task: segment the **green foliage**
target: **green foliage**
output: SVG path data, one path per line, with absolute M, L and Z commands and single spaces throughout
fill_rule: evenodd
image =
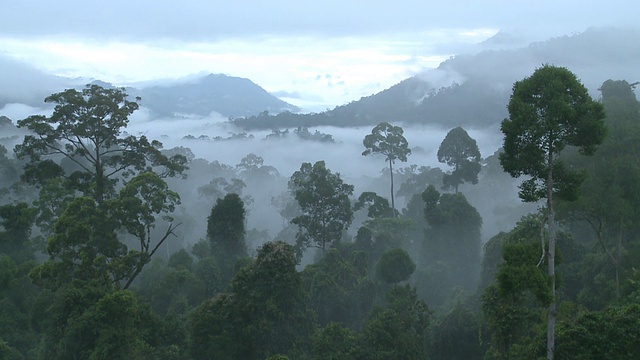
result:
M 178 153 L 169 158 L 161 153 L 161 144 L 156 141 L 149 142 L 146 137 L 122 136 L 130 115 L 139 108 L 137 101 L 129 101 L 123 89 L 106 89 L 96 85 L 89 85 L 81 91 L 70 89 L 47 97 L 44 101 L 56 104 L 52 116 L 35 115 L 19 121 L 18 125 L 31 131 L 15 149 L 18 159 L 27 158 L 23 180 L 40 187 L 40 197 L 36 204 L 41 213 L 36 220 L 46 233 L 51 233 L 47 249 L 51 259 L 31 272 L 36 281 L 53 289 L 73 279 L 99 282 L 104 286 L 119 285 L 124 280 L 124 288 L 128 288 L 162 243 L 172 234 L 175 227 L 170 224 L 164 236 L 152 245 L 151 233 L 158 215 L 171 222 L 169 215 L 180 201 L 177 193 L 170 191 L 163 177 L 180 175 L 186 168 L 186 158 Z M 137 238 L 140 247 L 129 250 L 118 238 L 115 232 L 122 228 Z M 124 185 L 117 191 L 116 184 L 125 179 Z M 78 193 L 85 196 L 74 198 Z
M 387 293 L 387 308 L 375 308 L 372 312 L 364 332 L 365 359 L 425 359 L 427 355 L 427 343 L 426 332 L 429 321 L 429 312 L 425 303 L 417 298 L 415 289 L 408 285 L 392 287 Z
M 444 174 L 442 170 L 438 167 L 432 168 L 428 166 L 423 166 L 411 165 L 407 167 L 398 169 L 398 173 L 404 181 L 401 184 L 396 194 L 398 197 L 403 197 L 408 200 L 412 198 L 416 194 L 420 195 L 429 184 L 435 184 L 442 183 L 442 179 Z
M 22 309 L 9 298 L 0 298 L 0 338 L 6 346 L 8 353 L 12 353 L 15 358 L 21 358 L 27 354 L 32 349 L 36 342 L 37 337 L 31 326 L 28 312 Z M 7 355 L 7 359 L 14 358 Z
M 207 287 L 202 279 L 183 262 L 177 263 L 179 257 L 183 261 L 187 259 L 182 256 L 187 252 L 178 252 L 170 257 L 169 262 L 162 259 L 157 259 L 144 269 L 140 277 L 140 281 L 135 290 L 143 298 L 151 305 L 155 312 L 163 316 L 169 315 L 176 316 L 181 316 L 186 314 L 195 306 L 199 304 L 205 299 L 215 294 L 206 292 Z
M 603 142 L 607 132 L 603 120 L 605 116 L 603 106 L 591 99 L 587 90 L 570 71 L 564 68 L 546 65 L 535 70 L 533 75 L 515 83 L 508 107 L 510 117 L 502 121 L 501 130 L 504 134 L 503 153 L 499 156 L 501 164 L 505 171 L 515 178 L 524 175 L 531 177 L 521 184 L 519 196 L 523 201 L 532 202 L 546 198 L 547 219 L 549 238 L 547 257 L 548 273 L 551 280 L 550 294 L 551 304 L 548 314 L 547 343 L 548 358 L 552 360 L 554 349 L 554 333 L 556 312 L 555 253 L 556 241 L 554 196 L 571 201 L 577 199 L 579 186 L 584 180 L 585 176 L 583 172 L 570 170 L 559 157 L 561 153 L 568 145 L 577 148 L 579 153 L 585 155 L 593 155 L 597 146 Z
M 479 274 L 480 262 L 480 232 L 482 224 L 482 218 L 478 212 L 467 200 L 463 194 L 440 194 L 432 184 L 421 194 L 425 204 L 424 215 L 430 228 L 426 229 L 422 252 L 427 265 L 439 261 L 444 263 L 451 273 L 451 278 L 455 281 L 451 285 L 458 285 L 469 290 L 474 289 L 477 284 L 478 278 L 475 274 Z
M 202 304 L 196 309 L 190 321 L 191 343 L 190 347 L 192 356 L 197 359 L 209 358 L 214 352 L 221 359 L 263 359 L 274 354 L 294 354 L 300 351 L 306 351 L 313 331 L 313 316 L 307 306 L 301 276 L 296 270 L 296 259 L 292 246 L 279 242 L 266 244 L 259 250 L 257 259 L 249 266 L 242 268 L 234 278 L 231 293 L 221 295 Z
M 126 290 L 111 292 L 104 292 L 103 288 L 76 282 L 59 289 L 50 298 L 43 300 L 46 304 L 45 311 L 50 315 L 42 322 L 43 334 L 39 348 L 39 358 L 48 359 L 66 359 L 78 357 L 89 359 L 120 359 L 137 358 L 142 349 L 153 353 L 154 347 L 164 340 L 157 338 L 162 332 L 160 323 L 148 306 L 140 301 L 130 292 Z
M 237 194 L 241 194 L 246 186 L 245 182 L 241 179 L 237 178 L 232 178 L 230 182 L 224 177 L 217 177 L 212 179 L 208 184 L 198 187 L 198 193 L 205 196 L 215 199 L 224 197 L 224 195 L 233 193 Z
M 551 303 L 550 280 L 541 264 L 541 236 L 542 220 L 539 215 L 530 215 L 525 217 L 508 233 L 494 238 L 491 249 L 500 251 L 502 260 L 499 264 L 495 277 L 495 282 L 484 289 L 482 297 L 482 310 L 485 315 L 491 335 L 491 353 L 499 354 L 500 358 L 507 358 L 513 352 L 512 347 L 526 342 L 528 338 L 536 336 L 535 327 L 540 324 L 545 312 L 545 307 Z
M 452 310 L 440 317 L 436 318 L 430 329 L 430 353 L 432 358 L 437 359 L 462 360 L 475 359 L 481 359 L 486 349 L 486 341 L 481 322 L 481 315 L 478 309 L 473 307 L 472 300 L 465 303 L 459 303 L 454 306 Z
M 167 354 L 160 348 L 170 345 L 168 339 L 161 336 L 164 331 L 162 322 L 151 312 L 149 307 L 139 301 L 131 292 L 124 290 L 104 293 L 99 288 L 69 286 L 57 292 L 51 303 L 50 313 L 45 330 L 45 335 L 41 344 L 39 357 L 45 359 L 65 359 L 79 357 L 89 359 L 124 359 L 148 357 L 156 358 L 161 354 Z
M 313 349 L 314 359 L 321 360 L 354 360 L 359 359 L 359 355 L 363 351 L 360 347 L 359 336 L 351 330 L 345 327 L 340 323 L 332 322 L 321 328 L 316 331 L 313 337 Z
M 235 356 L 242 351 L 240 342 L 238 338 L 240 329 L 234 328 L 233 309 L 233 295 L 221 294 L 202 303 L 190 314 L 189 329 L 190 338 L 189 345 L 189 353 L 194 360 L 204 359 L 210 359 L 211 354 L 216 354 L 216 359 L 227 360 L 238 358 Z
M 19 263 L 30 260 L 34 258 L 33 254 L 36 249 L 31 238 L 31 232 L 36 216 L 37 210 L 29 207 L 26 203 L 17 203 L 0 206 L 0 224 L 5 230 L 0 232 L 0 254 L 5 254 L 10 256 Z
M 341 239 L 343 233 L 351 224 L 353 217 L 353 212 L 349 198 L 353 191 L 353 185 L 345 184 L 339 174 L 333 174 L 325 165 L 324 161 L 318 161 L 313 166 L 309 163 L 303 163 L 299 171 L 294 172 L 289 182 L 289 186 L 300 206 L 302 214 L 292 219 L 291 222 L 299 227 L 297 235 L 297 246 L 300 253 L 310 246 L 318 247 L 324 251 L 328 245 Z
M 79 197 L 71 202 L 56 224 L 53 235 L 49 240 L 47 250 L 50 256 L 50 260 L 37 266 L 30 274 L 35 282 L 53 290 L 75 279 L 85 281 L 99 282 L 103 286 L 110 286 L 126 277 L 132 270 L 129 264 L 124 261 L 126 254 L 126 246 L 117 239 L 115 233 L 116 223 L 101 210 L 93 199 L 85 197 Z
M 507 234 L 503 232 L 500 232 L 488 240 L 483 246 L 483 256 L 481 272 L 481 277 L 479 289 L 483 289 L 490 284 L 493 283 L 500 264 L 503 262 L 501 246 L 503 240 Z
M 367 217 L 374 218 L 393 217 L 393 211 L 389 205 L 388 200 L 378 195 L 374 192 L 363 192 L 359 197 L 354 206 L 354 212 L 362 209 L 366 206 L 368 206 L 367 211 Z
M 235 272 L 235 265 L 238 259 L 248 256 L 245 238 L 245 216 L 246 212 L 243 203 L 238 194 L 231 193 L 222 198 L 217 199 L 216 204 L 212 209 L 207 221 L 207 237 L 210 243 L 210 250 L 218 265 L 220 270 L 221 280 L 225 283 L 229 283 Z
M 372 133 L 364 137 L 363 144 L 366 149 L 361 155 L 366 156 L 372 154 L 380 154 L 385 156 L 385 160 L 389 162 L 389 166 L 391 182 L 391 206 L 395 217 L 394 185 L 393 182 L 393 164 L 395 160 L 399 160 L 403 162 L 407 162 L 407 158 L 411 153 L 411 149 L 409 149 L 407 140 L 403 137 L 403 129 L 398 126 L 393 126 L 386 122 L 382 122 L 372 129 Z
M 73 162 L 78 170 L 71 173 L 67 179 L 68 183 L 100 203 L 113 195 L 117 174 L 126 177 L 149 170 L 151 166 L 162 167 L 161 176 L 174 176 L 185 170 L 186 158 L 178 154 L 169 159 L 160 153 L 161 144 L 156 141 L 149 142 L 145 136 L 138 138 L 133 136 L 119 137 L 129 122 L 128 118 L 138 107 L 137 101 L 129 101 L 123 89 L 106 89 L 96 85 L 89 85 L 81 91 L 70 89 L 49 96 L 44 101 L 56 104 L 52 116 L 35 115 L 19 121 L 18 126 L 31 130 L 34 134 L 25 136 L 23 143 L 16 146 L 15 151 L 19 158 L 29 157 L 31 166 L 37 166 L 54 155 L 61 155 Z M 59 176 L 60 169 L 54 169 Z M 51 161 L 42 164 L 52 165 Z
M 335 248 L 328 251 L 322 259 L 315 264 L 308 265 L 302 273 L 304 286 L 309 296 L 309 302 L 316 315 L 320 325 L 324 326 L 332 322 L 339 322 L 352 329 L 360 329 L 375 299 L 375 286 L 367 277 L 367 260 L 361 258 L 367 254 L 361 251 L 352 252 L 344 255 Z
M 638 139 L 640 135 L 640 104 L 637 100 L 634 91 L 634 86 L 625 81 L 607 80 L 601 87 L 603 104 L 607 114 L 605 121 L 609 134 L 592 158 L 587 160 L 570 153 L 564 157 L 590 174 L 581 187 L 582 196 L 574 203 L 561 203 L 560 213 L 570 225 L 576 236 L 593 242 L 593 254 L 588 254 L 582 267 L 583 286 L 580 292 L 580 301 L 592 309 L 602 309 L 609 305 L 618 303 L 624 294 L 625 280 L 632 268 L 639 265 L 636 256 L 624 256 L 636 246 L 640 230 L 636 220 L 640 211 L 640 197 L 640 163 L 636 154 L 640 151 Z
M 545 65 L 535 71 L 533 75 L 515 83 L 512 96 L 508 106 L 510 117 L 502 122 L 501 129 L 504 134 L 504 151 L 500 156 L 500 161 L 505 171 L 514 177 L 525 175 L 532 177 L 522 185 L 521 197 L 526 201 L 535 201 L 546 196 L 546 186 L 552 187 L 560 196 L 572 200 L 575 196 L 574 187 L 580 184 L 582 178 L 579 174 L 569 171 L 558 157 L 561 151 L 567 146 L 576 146 L 584 155 L 592 155 L 597 147 L 605 139 L 606 131 L 603 121 L 605 115 L 602 105 L 592 100 L 586 88 L 577 80 L 576 76 L 567 69 Z M 553 172 L 553 178 L 548 177 Z M 552 178 L 552 183 L 546 183 Z
M 388 284 L 395 284 L 399 282 L 407 280 L 415 270 L 417 267 L 407 252 L 403 249 L 396 248 L 398 249 L 389 250 L 383 253 L 376 267 L 376 276 L 384 282 Z
M 396 160 L 407 162 L 407 156 L 411 154 L 411 151 L 408 147 L 408 143 L 404 137 L 402 128 L 398 126 L 393 126 L 388 123 L 383 122 L 373 128 L 371 134 L 367 135 L 363 141 L 363 144 L 366 149 L 362 155 L 379 154 L 384 155 L 387 161 L 393 162 Z
M 449 131 L 438 149 L 437 157 L 439 162 L 445 163 L 453 168 L 450 173 L 444 175 L 443 180 L 443 189 L 454 189 L 458 194 L 458 186 L 467 181 L 473 184 L 478 184 L 478 174 L 481 169 L 480 161 L 481 157 L 476 141 L 468 135 L 468 133 L 460 126 Z
M 282 355 L 275 355 L 268 357 L 267 360 L 289 360 L 289 357 Z
M 560 322 L 558 328 L 556 354 L 557 358 L 563 359 L 590 360 L 604 360 L 613 359 L 627 360 L 640 358 L 640 306 L 636 304 L 631 304 L 623 307 L 614 307 L 598 312 L 588 312 L 581 314 L 576 318 L 566 322 Z
M 215 254 L 217 258 L 222 259 L 229 257 L 236 259 L 247 256 L 247 251 L 245 241 L 245 230 L 244 225 L 246 213 L 243 202 L 237 194 L 231 193 L 222 198 L 217 200 L 215 205 L 212 209 L 207 221 L 207 235 L 212 246 L 211 251 Z

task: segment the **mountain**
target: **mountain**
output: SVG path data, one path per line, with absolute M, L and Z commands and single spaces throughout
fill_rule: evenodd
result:
M 636 65 L 640 55 L 640 30 L 613 28 L 592 28 L 582 33 L 559 37 L 517 48 L 505 48 L 505 39 L 509 37 L 501 32 L 496 39 L 479 44 L 480 52 L 455 56 L 445 61 L 436 69 L 405 80 L 381 92 L 322 113 L 314 114 L 303 114 L 283 113 L 275 115 L 262 114 L 234 120 L 235 124 L 246 129 L 330 125 L 347 127 L 352 126 L 375 125 L 382 121 L 433 124 L 449 127 L 463 126 L 476 127 L 495 126 L 508 115 L 506 107 L 514 82 L 532 74 L 534 70 L 544 64 L 551 64 L 565 67 L 574 72 L 591 92 L 592 97 L 599 98 L 598 89 L 603 82 L 610 79 L 634 82 L 640 80 L 640 68 Z M 443 78 L 448 82 L 443 87 Z
M 217 74 L 211 74 L 187 81 L 175 81 L 164 85 L 127 87 L 126 92 L 133 97 L 138 96 L 142 99 L 140 103 L 142 107 L 148 108 L 154 116 L 168 117 L 185 115 L 208 116 L 213 112 L 218 113 L 225 117 L 235 117 L 255 115 L 265 111 L 276 113 L 283 111 L 298 112 L 298 108 L 279 99 L 248 79 Z M 22 104 L 37 108 L 44 108 L 44 98 L 52 94 L 70 88 L 82 89 L 87 83 L 95 84 L 105 87 L 115 87 L 111 84 L 100 80 L 92 80 L 84 78 L 69 78 L 51 75 L 31 66 L 0 55 L 0 76 L 4 86 L 0 87 L 0 110 L 9 104 Z
M 145 87 L 140 89 L 132 88 L 126 89 L 129 95 L 141 97 L 141 106 L 150 109 L 154 115 L 159 116 L 192 115 L 207 116 L 214 112 L 218 113 L 226 117 L 237 117 L 254 115 L 264 111 L 276 113 L 284 111 L 300 111 L 297 107 L 287 103 L 270 94 L 265 90 L 248 79 L 228 76 L 221 74 L 211 74 L 188 82 L 176 83 L 170 85 Z
M 34 107 L 43 107 L 45 98 L 53 93 L 61 91 L 67 88 L 75 87 L 81 84 L 83 80 L 67 78 L 48 74 L 41 70 L 21 62 L 17 61 L 5 56 L 0 55 L 0 79 L 2 79 L 2 86 L 0 86 L 0 109 L 4 108 L 7 104 L 22 104 Z

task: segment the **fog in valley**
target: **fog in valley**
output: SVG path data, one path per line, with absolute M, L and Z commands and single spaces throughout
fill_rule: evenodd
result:
M 133 135 L 141 135 L 160 140 L 166 149 L 185 147 L 191 150 L 196 159 L 228 166 L 231 170 L 209 173 L 209 179 L 205 169 L 198 169 L 200 162 L 191 165 L 190 172 L 197 174 L 197 178 L 173 182 L 182 196 L 185 209 L 189 213 L 189 199 L 201 202 L 196 189 L 219 176 L 226 176 L 228 181 L 241 175 L 232 170 L 248 155 L 253 153 L 263 159 L 263 165 L 275 168 L 278 175 L 249 183 L 243 191 L 243 195 L 249 195 L 255 200 L 248 206 L 248 229 L 268 230 L 271 239 L 282 229 L 282 220 L 271 204 L 271 198 L 286 190 L 287 181 L 303 162 L 313 163 L 323 160 L 331 171 L 339 173 L 344 181 L 355 186 L 354 198 L 364 191 L 373 191 L 384 197 L 389 198 L 388 164 L 382 156 L 362 156 L 364 137 L 371 132 L 372 127 L 339 128 L 326 126 L 307 129 L 312 133 L 317 132 L 331 135 L 334 142 L 326 142 L 300 139 L 292 128 L 286 136 L 276 139 L 268 138 L 272 131 L 256 131 L 246 132 L 233 126 L 220 116 L 192 119 L 150 119 L 143 110 L 133 115 L 126 131 Z M 434 126 L 393 123 L 402 126 L 412 152 L 406 163 L 396 161 L 394 165 L 395 171 L 413 166 L 448 169 L 447 165 L 439 163 L 436 155 L 442 141 L 450 129 L 435 125 Z M 465 186 L 462 191 L 470 197 L 474 206 L 491 212 L 482 214 L 485 222 L 484 235 L 485 240 L 501 230 L 506 230 L 514 225 L 513 221 L 520 216 L 516 213 L 505 222 L 497 221 L 490 203 L 497 199 L 510 199 L 514 202 L 494 205 L 506 208 L 520 206 L 514 180 L 511 192 L 504 188 L 496 189 L 499 194 L 487 194 L 477 197 L 472 195 L 480 191 L 482 184 Z M 475 139 L 484 158 L 493 155 L 501 145 L 502 137 L 497 123 L 493 129 L 466 129 L 471 137 Z M 203 224 L 196 227 L 204 234 L 206 211 L 199 211 L 192 214 Z M 402 210 L 408 198 L 398 197 L 397 208 Z M 396 178 L 396 191 L 402 186 L 401 177 Z M 354 236 L 359 224 L 354 224 L 349 232 Z M 209 204 L 204 206 L 211 206 L 216 199 L 208 198 Z M 443 184 L 433 184 L 439 187 Z

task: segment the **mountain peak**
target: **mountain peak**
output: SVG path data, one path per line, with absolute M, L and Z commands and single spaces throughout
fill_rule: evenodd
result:
M 285 111 L 298 112 L 298 108 L 275 97 L 249 79 L 211 73 L 197 78 L 171 84 L 158 85 L 140 89 L 129 89 L 131 95 L 142 97 L 142 105 L 152 110 L 156 115 L 165 116 L 174 116 L 178 114 L 191 114 L 205 117 L 215 112 L 227 117 L 237 117 L 254 115 L 266 111 L 274 113 Z

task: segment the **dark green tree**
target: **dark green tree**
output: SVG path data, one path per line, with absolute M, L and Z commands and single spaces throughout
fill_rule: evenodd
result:
M 558 328 L 558 345 L 556 350 L 557 358 L 568 359 L 594 360 L 598 359 L 615 360 L 630 360 L 640 358 L 640 307 L 637 303 L 619 307 L 613 307 L 597 312 L 587 312 L 580 314 L 574 319 L 560 322 Z
M 128 279 L 123 289 L 128 288 L 157 251 L 171 235 L 175 236 L 174 231 L 178 225 L 173 224 L 173 217 L 169 215 L 175 210 L 175 206 L 180 204 L 180 199 L 177 193 L 170 190 L 166 182 L 153 172 L 144 172 L 134 177 L 120 190 L 118 198 L 109 201 L 113 216 L 118 220 L 118 227 L 123 228 L 137 239 L 138 248 L 129 250 L 126 258 L 135 259 L 132 272 L 127 275 Z M 164 232 L 156 242 L 151 233 L 155 227 L 158 217 L 170 223 Z
M 246 213 L 242 199 L 235 193 L 231 193 L 222 198 L 217 199 L 216 204 L 212 209 L 207 221 L 207 237 L 211 246 L 210 250 L 220 268 L 222 279 L 225 283 L 229 282 L 233 276 L 237 260 L 248 256 L 245 238 L 245 215 Z
M 343 254 L 336 248 L 331 248 L 317 263 L 306 266 L 302 273 L 304 286 L 309 296 L 310 305 L 316 313 L 319 325 L 324 326 L 332 322 L 338 322 L 352 329 L 360 329 L 372 305 L 374 298 L 372 294 L 375 290 L 374 285 L 367 277 L 366 253 L 359 251 Z
M 196 359 L 209 359 L 213 353 L 220 359 L 264 359 L 277 354 L 288 354 L 292 356 L 309 350 L 311 337 L 314 330 L 313 313 L 308 307 L 300 273 L 296 271 L 296 259 L 293 247 L 281 242 L 268 242 L 259 250 L 256 260 L 250 265 L 240 270 L 233 280 L 231 293 L 220 295 L 198 306 L 190 320 L 191 350 L 192 357 Z
M 90 197 L 76 197 L 67 207 L 55 225 L 53 233 L 48 242 L 47 249 L 50 259 L 34 268 L 31 275 L 35 281 L 51 289 L 55 289 L 74 279 L 89 282 L 97 282 L 107 287 L 114 285 L 118 287 L 128 288 L 164 242 L 173 234 L 176 227 L 171 223 L 157 241 L 151 236 L 158 217 L 173 221 L 169 215 L 179 203 L 178 195 L 168 189 L 166 182 L 153 172 L 146 172 L 132 178 L 120 191 L 118 197 L 105 201 L 102 206 Z M 130 249 L 118 238 L 116 230 L 123 229 L 136 238 L 138 246 Z
M 344 231 L 349 227 L 353 219 L 353 212 L 349 197 L 353 192 L 354 186 L 344 183 L 339 174 L 333 174 L 325 165 L 324 161 L 318 161 L 313 166 L 309 163 L 303 163 L 299 171 L 294 172 L 289 182 L 289 186 L 300 206 L 302 214 L 292 219 L 291 222 L 299 227 L 297 235 L 297 245 L 300 252 L 310 246 L 318 247 L 325 252 L 327 245 L 340 240 Z
M 451 171 L 443 176 L 443 189 L 449 189 L 453 188 L 458 194 L 458 186 L 466 182 L 474 184 L 478 184 L 478 174 L 481 169 L 481 155 L 476 142 L 462 127 L 458 127 L 449 131 L 439 147 L 437 154 L 438 161 L 446 164 L 452 167 Z
M 367 213 L 368 217 L 373 218 L 386 218 L 393 217 L 393 211 L 389 204 L 388 200 L 378 195 L 374 192 L 363 192 L 359 197 L 354 206 L 354 211 L 362 210 L 367 205 Z
M 477 284 L 477 275 L 480 269 L 481 243 L 480 233 L 483 221 L 479 213 L 467 200 L 463 194 L 440 194 L 432 184 L 421 194 L 424 201 L 424 216 L 429 226 L 425 233 L 425 237 L 423 249 L 424 259 L 430 266 L 438 262 L 444 265 L 453 280 L 450 286 L 462 286 L 467 290 L 473 290 Z
M 35 253 L 40 250 L 37 244 L 38 237 L 32 239 L 31 231 L 37 210 L 29 207 L 24 202 L 0 206 L 0 224 L 4 230 L 0 232 L 0 343 L 4 342 L 7 351 L 4 358 L 11 359 L 19 359 L 26 358 L 28 353 L 36 346 L 37 334 L 30 321 L 33 305 L 41 288 L 33 284 L 28 275 L 29 271 L 35 266 Z M 0 350 L 0 359 L 2 355 Z
M 581 187 L 581 196 L 577 201 L 569 203 L 561 203 L 558 212 L 577 232 L 581 229 L 590 230 L 581 232 L 582 237 L 592 239 L 597 244 L 596 251 L 589 256 L 592 260 L 592 265 L 585 277 L 587 284 L 582 290 L 582 296 L 590 307 L 603 308 L 608 303 L 620 300 L 625 281 L 629 274 L 629 270 L 640 265 L 637 261 L 623 261 L 624 256 L 636 243 L 640 229 L 636 220 L 640 211 L 640 160 L 636 154 L 640 151 L 640 144 L 637 140 L 640 135 L 640 103 L 636 98 L 633 85 L 625 81 L 606 80 L 601 87 L 602 101 L 607 115 L 605 122 L 608 129 L 608 135 L 593 156 L 587 159 L 572 153 L 564 158 L 590 173 Z M 611 292 L 602 291 L 604 288 L 614 288 Z
M 372 312 L 364 332 L 365 354 L 364 358 L 380 360 L 405 359 L 427 359 L 427 329 L 429 322 L 429 309 L 423 301 L 418 299 L 415 289 L 407 285 L 404 286 L 395 286 L 386 293 L 386 307 L 377 307 Z
M 500 156 L 500 161 L 505 171 L 515 178 L 524 175 L 531 177 L 521 184 L 520 197 L 525 201 L 546 200 L 549 245 L 547 251 L 548 275 L 552 280 L 551 295 L 552 301 L 548 311 L 547 359 L 553 359 L 556 310 L 555 275 L 555 256 L 556 236 L 554 195 L 569 200 L 576 199 L 578 186 L 584 178 L 583 174 L 571 171 L 560 159 L 559 155 L 566 146 L 575 146 L 583 155 L 592 155 L 597 147 L 605 138 L 606 130 L 603 121 L 605 115 L 602 105 L 592 100 L 587 90 L 570 71 L 564 68 L 545 65 L 535 71 L 533 75 L 515 83 L 508 107 L 509 118 L 503 120 L 501 127 L 504 137 L 503 152 Z
M 380 154 L 384 156 L 389 165 L 391 184 L 391 205 L 395 217 L 394 185 L 393 176 L 393 165 L 397 159 L 403 162 L 407 162 L 407 156 L 411 154 L 407 141 L 403 135 L 403 129 L 398 126 L 393 126 L 386 122 L 382 122 L 372 129 L 372 133 L 364 137 L 363 144 L 366 149 L 361 155 L 366 156 L 372 154 Z
M 341 323 L 333 322 L 324 327 L 317 330 L 313 337 L 313 349 L 314 359 L 323 360 L 354 360 L 359 359 L 362 351 L 360 347 L 360 343 L 358 334 L 348 328 L 344 327 Z
M 479 309 L 476 308 L 474 298 L 470 298 L 466 301 L 457 303 L 450 312 L 435 318 L 432 322 L 430 330 L 430 354 L 432 359 L 464 360 L 473 359 L 482 359 L 486 348 L 488 331 L 483 327 L 483 323 Z
M 125 280 L 124 288 L 128 287 L 158 248 L 176 228 L 171 224 L 164 235 L 152 244 L 151 236 L 157 216 L 172 221 L 168 215 L 180 201 L 177 194 L 168 190 L 164 177 L 180 175 L 186 168 L 186 158 L 178 153 L 169 158 L 161 153 L 161 143 L 124 134 L 129 115 L 139 107 L 137 101 L 129 101 L 123 89 L 112 88 L 106 89 L 96 85 L 89 85 L 81 91 L 70 89 L 47 97 L 44 101 L 56 104 L 52 116 L 35 115 L 19 121 L 18 125 L 31 131 L 15 149 L 18 158 L 27 158 L 23 180 L 41 187 L 40 198 L 37 204 L 42 212 L 38 222 L 48 231 L 53 230 L 47 249 L 52 259 L 33 270 L 34 279 L 50 279 L 52 288 L 70 279 L 93 279 L 102 283 L 120 285 L 120 281 Z M 139 248 L 128 251 L 127 247 L 118 237 L 116 231 L 125 230 L 138 239 Z M 116 186 L 121 180 L 124 184 L 118 192 Z M 70 271 L 66 275 L 59 271 Z
M 376 267 L 376 276 L 387 284 L 395 284 L 407 280 L 416 269 L 416 265 L 406 251 L 402 249 L 397 248 L 395 249 L 389 250 L 383 253 Z
M 123 136 L 123 130 L 128 124 L 128 118 L 138 107 L 137 101 L 129 101 L 123 89 L 106 89 L 97 85 L 88 85 L 81 91 L 70 89 L 52 95 L 46 98 L 44 102 L 56 104 L 52 116 L 35 115 L 19 121 L 17 126 L 29 129 L 34 134 L 25 136 L 23 143 L 14 147 L 18 158 L 28 158 L 26 173 L 43 166 L 54 166 L 46 160 L 63 157 L 71 161 L 75 167 L 70 171 L 58 170 L 59 175 L 65 178 L 69 186 L 94 199 L 100 204 L 115 195 L 115 186 L 119 176 L 126 178 L 153 168 L 161 177 L 172 176 L 182 173 L 186 165 L 186 158 L 180 154 L 168 158 L 161 153 L 162 144 L 157 141 L 150 141 L 144 136 L 137 138 L 131 135 Z
M 37 213 L 37 209 L 31 208 L 25 203 L 17 203 L 0 206 L 0 224 L 5 231 L 0 231 L 0 254 L 8 255 L 16 262 L 20 263 L 34 259 L 34 253 L 37 249 L 31 236 L 32 227 Z
M 70 284 L 54 294 L 47 309 L 50 315 L 44 322 L 43 327 L 44 332 L 39 345 L 35 352 L 40 359 L 71 359 L 75 358 L 98 359 L 166 358 L 172 358 L 168 355 L 177 348 L 166 336 L 167 331 L 166 326 L 153 312 L 148 305 L 140 301 L 134 294 L 127 290 L 122 290 L 104 293 L 103 288 L 91 287 L 78 288 Z M 177 334 L 180 329 L 174 328 L 170 330 Z
M 529 215 L 521 219 L 517 226 L 508 233 L 494 237 L 488 249 L 500 252 L 500 258 L 499 265 L 495 264 L 495 281 L 483 290 L 482 308 L 491 334 L 491 344 L 489 353 L 494 354 L 497 358 L 506 359 L 513 355 L 513 346 L 517 344 L 521 345 L 535 337 L 537 328 L 542 322 L 545 307 L 550 304 L 550 282 L 543 268 L 540 258 L 540 232 L 542 228 L 542 217 L 537 215 Z

